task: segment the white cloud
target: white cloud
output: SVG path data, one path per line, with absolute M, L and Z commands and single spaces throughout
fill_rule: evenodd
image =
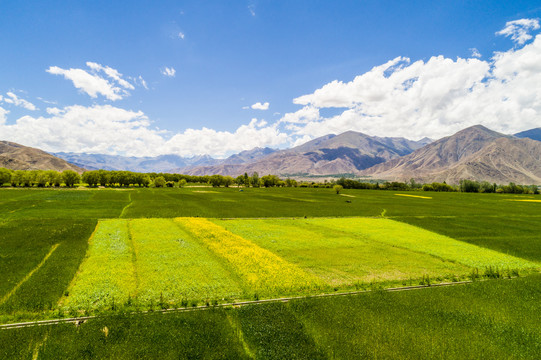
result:
M 130 94 L 122 87 L 129 89 L 133 89 L 133 86 L 121 78 L 119 73 L 114 69 L 107 67 L 103 67 L 97 63 L 87 62 L 87 65 L 94 71 L 93 75 L 85 70 L 72 68 L 68 69 L 63 69 L 54 65 L 45 70 L 49 73 L 56 75 L 61 75 L 65 78 L 72 81 L 75 87 L 79 89 L 93 98 L 97 98 L 98 95 L 101 95 L 112 101 L 119 100 Z M 99 70 L 104 72 L 115 81 L 110 82 L 102 77 L 98 74 Z
M 255 7 L 255 6 L 256 5 L 252 4 L 248 6 L 248 9 L 250 13 L 252 16 L 256 16 Z
M 481 58 L 482 56 L 478 49 L 476 48 L 472 48 L 468 49 L 471 51 L 471 56 L 477 58 Z
M 162 75 L 170 77 L 175 77 L 176 71 L 173 67 L 163 67 L 165 68 L 161 70 Z
M 7 119 L 7 115 L 9 112 L 9 111 L 1 107 L 0 108 L 0 126 L 4 125 Z
M 122 78 L 122 74 L 121 74 L 116 70 L 110 67 L 106 66 L 92 62 L 87 62 L 86 65 L 91 69 L 98 73 L 101 71 L 105 73 L 108 77 L 114 80 L 121 86 L 127 89 L 134 90 L 134 86 L 127 81 L 123 79 Z
M 27 116 L 20 118 L 13 125 L 5 125 L 5 113 L 0 107 L 0 132 L 5 139 L 53 152 L 58 151 L 117 154 L 132 156 L 153 156 L 163 154 L 177 154 L 183 156 L 189 156 L 201 154 L 211 154 L 217 156 L 222 156 L 256 147 L 275 146 L 285 143 L 288 138 L 286 134 L 279 131 L 276 125 L 268 125 L 264 120 L 252 119 L 247 125 L 242 125 L 232 132 L 215 130 L 206 128 L 198 129 L 188 129 L 181 133 L 171 134 L 151 127 L 151 122 L 144 113 L 126 110 L 108 105 L 101 106 L 97 105 L 89 107 L 76 105 L 63 108 L 47 108 L 48 116 L 35 117 Z
M 185 38 L 185 34 L 182 32 L 178 32 L 177 36 L 179 39 L 183 39 Z
M 528 33 L 533 30 L 538 30 L 540 27 L 538 19 L 520 19 L 516 20 L 507 22 L 505 27 L 501 30 L 495 33 L 497 35 L 501 35 L 512 38 L 510 39 L 520 45 L 522 45 L 533 37 Z
M 269 102 L 261 103 L 262 102 L 258 102 L 252 105 L 251 104 L 251 109 L 262 110 L 268 110 L 269 106 Z
M 38 110 L 36 106 L 30 102 L 24 99 L 19 98 L 17 95 L 12 92 L 7 92 L 7 97 L 4 97 L 3 100 L 6 103 L 12 104 L 16 106 L 24 108 L 28 110 L 33 111 Z M 2 97 L 0 95 L 0 101 L 2 101 Z
M 506 52 L 496 53 L 492 59 L 485 61 L 476 58 L 454 60 L 441 56 L 433 57 L 426 61 L 411 62 L 408 58 L 399 57 L 356 77 L 351 82 L 332 81 L 313 92 L 294 99 L 294 103 L 304 106 L 300 110 L 284 115 L 280 121 L 286 124 L 286 129 L 291 130 L 291 136 L 304 136 L 313 137 L 352 130 L 380 136 L 403 136 L 415 139 L 424 137 L 437 138 L 449 135 L 466 127 L 480 123 L 497 131 L 512 133 L 540 126 L 541 122 L 541 34 L 534 41 L 520 49 L 512 49 Z M 340 110 L 337 116 L 321 117 L 319 109 L 336 108 Z
M 138 79 L 138 80 L 143 87 L 147 90 L 149 89 L 147 83 L 142 77 L 143 76 L 139 76 Z

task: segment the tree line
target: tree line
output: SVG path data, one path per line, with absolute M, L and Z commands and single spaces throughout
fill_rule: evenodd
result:
M 539 189 L 537 185 L 519 185 L 512 183 L 501 185 L 484 181 L 463 180 L 457 185 L 435 182 L 427 184 L 421 184 L 412 179 L 408 182 L 366 182 L 343 177 L 335 181 L 313 182 L 298 182 L 293 179 L 283 179 L 271 174 L 260 177 L 256 171 L 251 174 L 245 173 L 234 178 L 229 176 L 217 175 L 207 175 L 201 176 L 165 173 L 142 173 L 127 171 L 103 170 L 93 170 L 87 171 L 80 175 L 76 171 L 68 170 L 60 172 L 52 170 L 12 170 L 0 167 L 0 186 L 8 184 L 14 187 L 71 187 L 82 185 L 90 187 L 104 186 L 102 187 L 182 187 L 189 183 L 208 184 L 214 187 L 242 186 L 247 187 L 299 187 L 322 188 L 348 189 L 390 190 L 399 191 L 417 190 L 443 192 L 511 193 L 516 194 L 539 194 Z

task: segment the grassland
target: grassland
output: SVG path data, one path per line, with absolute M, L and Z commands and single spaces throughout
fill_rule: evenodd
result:
M 77 327 L 71 324 L 16 329 L 0 332 L 0 358 L 23 359 L 37 356 L 41 359 L 68 359 L 79 358 L 120 359 L 147 358 L 155 356 L 166 359 L 180 358 L 239 359 L 249 358 L 264 359 L 433 359 L 437 358 L 454 359 L 537 359 L 541 349 L 541 324 L 535 314 L 541 313 L 541 275 L 511 280 L 490 281 L 445 288 L 427 288 L 422 290 L 397 293 L 377 292 L 345 297 L 294 300 L 288 303 L 281 303 L 173 314 L 123 315 L 93 319 Z
M 370 282 L 416 282 L 428 275 L 432 281 L 467 277 L 473 268 L 489 266 L 518 269 L 521 274 L 541 263 L 541 203 L 532 195 L 445 193 L 422 193 L 422 197 L 400 196 L 391 191 L 346 190 L 340 196 L 328 189 L 243 189 L 178 188 L 174 189 L 55 189 L 0 189 L 0 322 L 68 315 L 70 309 L 101 311 L 105 314 L 141 309 L 248 298 L 325 292 L 362 286 Z M 484 282 L 450 289 L 434 289 L 398 294 L 377 293 L 345 298 L 311 299 L 255 307 L 173 315 L 121 316 L 91 320 L 77 329 L 72 325 L 0 331 L 0 358 L 31 358 L 36 351 L 40 358 L 144 358 L 162 351 L 165 358 L 205 357 L 210 358 L 461 358 L 466 357 L 533 358 L 540 352 L 539 325 L 536 316 L 541 296 L 539 275 L 507 281 Z

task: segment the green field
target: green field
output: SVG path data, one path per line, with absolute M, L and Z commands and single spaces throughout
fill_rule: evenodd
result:
M 236 300 L 283 297 L 467 279 L 477 274 L 493 277 L 523 276 L 541 269 L 541 203 L 532 195 L 445 193 L 404 193 L 388 191 L 348 190 L 339 195 L 328 189 L 279 188 L 253 189 L 195 187 L 166 189 L 0 189 L 0 323 L 97 313 L 106 315 L 126 311 L 225 303 Z M 541 296 L 534 284 L 537 276 L 522 279 L 461 286 L 459 290 L 433 289 L 430 294 L 454 294 L 462 300 L 423 300 L 427 290 L 411 293 L 305 300 L 243 308 L 234 311 L 216 310 L 199 314 L 173 314 L 170 319 L 155 317 L 118 318 L 120 334 L 110 337 L 124 342 L 113 345 L 107 354 L 118 354 L 141 334 L 145 322 L 160 324 L 166 329 L 182 322 L 196 331 L 181 345 L 173 345 L 168 335 L 156 335 L 174 358 L 191 346 L 199 355 L 206 352 L 200 346 L 207 333 L 215 335 L 209 342 L 219 348 L 230 344 L 230 358 L 254 357 L 263 358 L 303 357 L 288 353 L 292 347 L 280 346 L 271 331 L 279 331 L 285 345 L 294 338 L 301 355 L 311 354 L 308 358 L 399 357 L 407 352 L 420 355 L 422 344 L 441 342 L 432 357 L 460 357 L 451 340 L 463 342 L 484 325 L 492 329 L 478 340 L 492 344 L 484 351 L 506 357 L 518 349 L 528 356 L 537 338 L 530 333 L 537 327 L 524 326 L 525 348 L 519 347 L 518 319 L 532 317 L 530 300 Z M 39 347 L 40 358 L 55 357 L 61 347 L 61 337 L 74 339 L 73 351 L 83 351 L 77 346 L 90 346 L 67 326 L 37 330 L 0 330 L 1 336 L 30 336 L 25 349 L 15 346 L 8 351 L 28 351 Z M 97 342 L 100 335 L 94 331 L 110 319 L 93 320 L 79 330 Z M 486 300 L 478 288 L 488 293 L 503 289 L 513 297 L 514 306 L 504 300 Z M 448 334 L 438 314 L 457 322 L 456 334 Z M 386 352 L 385 346 L 394 336 L 403 341 L 394 354 Z M 330 344 L 342 339 L 354 343 L 344 352 Z M 377 302 L 378 296 L 395 297 L 401 306 Z M 364 338 L 358 336 L 363 326 L 375 326 L 373 334 Z M 502 301 L 501 318 L 490 320 L 496 309 L 495 301 Z M 458 306 L 472 299 L 471 317 Z M 94 357 L 104 358 L 104 348 L 92 345 Z M 144 340 L 135 349 L 157 349 Z M 354 353 L 360 344 L 374 352 Z M 419 325 L 420 319 L 427 319 L 426 328 Z M 407 332 L 411 325 L 418 339 Z M 520 295 L 519 286 L 530 289 Z M 362 320 L 356 312 L 368 314 Z M 347 319 L 357 319 L 350 327 Z M 506 338 L 509 346 L 500 344 Z M 210 351 L 210 359 L 218 353 Z M 193 325 L 204 320 L 205 325 Z
M 468 285 L 391 293 L 379 292 L 342 297 L 297 300 L 286 303 L 275 303 L 234 308 L 222 308 L 183 313 L 135 315 L 117 315 L 89 320 L 79 327 L 69 324 L 16 329 L 0 331 L 0 358 L 11 359 L 63 359 L 87 358 L 106 359 L 143 359 L 155 357 L 166 359 L 187 359 L 194 358 L 217 359 L 388 359 L 465 359 L 537 359 L 541 349 L 541 323 L 536 315 L 541 312 L 541 277 L 537 275 L 519 279 L 481 282 Z

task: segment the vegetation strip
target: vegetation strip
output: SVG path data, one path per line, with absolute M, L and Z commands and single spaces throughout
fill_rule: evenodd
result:
M 422 196 L 415 195 L 403 194 L 393 194 L 396 196 L 412 197 L 417 198 L 428 199 L 432 199 L 432 197 Z
M 439 283 L 427 285 L 419 285 L 372 290 L 363 290 L 347 292 L 329 293 L 304 296 L 296 296 L 270 299 L 254 300 L 219 304 L 210 306 L 203 305 L 183 308 L 175 308 L 155 310 L 149 310 L 130 313 L 133 314 L 172 313 L 177 312 L 187 312 L 205 310 L 216 308 L 222 308 L 261 304 L 281 302 L 288 302 L 292 300 L 305 299 L 321 298 L 339 296 L 349 296 L 373 292 L 377 291 L 394 292 L 416 290 L 438 287 L 444 287 L 468 284 L 481 281 L 492 281 L 487 279 L 479 279 L 474 281 L 470 280 L 464 281 Z M 55 319 L 25 322 L 0 325 L 0 329 L 4 330 L 17 328 L 38 326 L 62 324 L 63 323 L 81 323 L 87 320 L 97 318 L 104 317 L 107 315 L 94 315 L 92 316 L 75 317 L 69 318 Z M 513 276 L 512 278 L 498 280 L 510 280 L 518 278 Z
M 40 263 L 25 276 L 14 288 L 1 299 L 0 300 L 0 304 L 3 304 L 28 280 L 29 280 L 32 275 L 41 268 L 53 253 L 58 247 L 61 244 L 56 244 L 52 245 L 51 249 L 49 251 Z
M 279 256 L 265 249 L 242 237 L 232 233 L 220 226 L 206 219 L 196 218 L 175 218 L 176 222 L 187 231 L 191 233 L 210 250 L 219 256 L 225 259 L 251 290 L 256 292 L 255 297 L 265 294 L 272 296 L 277 293 L 289 293 L 301 290 L 311 290 L 320 289 L 323 283 L 319 278 L 304 271 L 296 265 L 288 262 Z

